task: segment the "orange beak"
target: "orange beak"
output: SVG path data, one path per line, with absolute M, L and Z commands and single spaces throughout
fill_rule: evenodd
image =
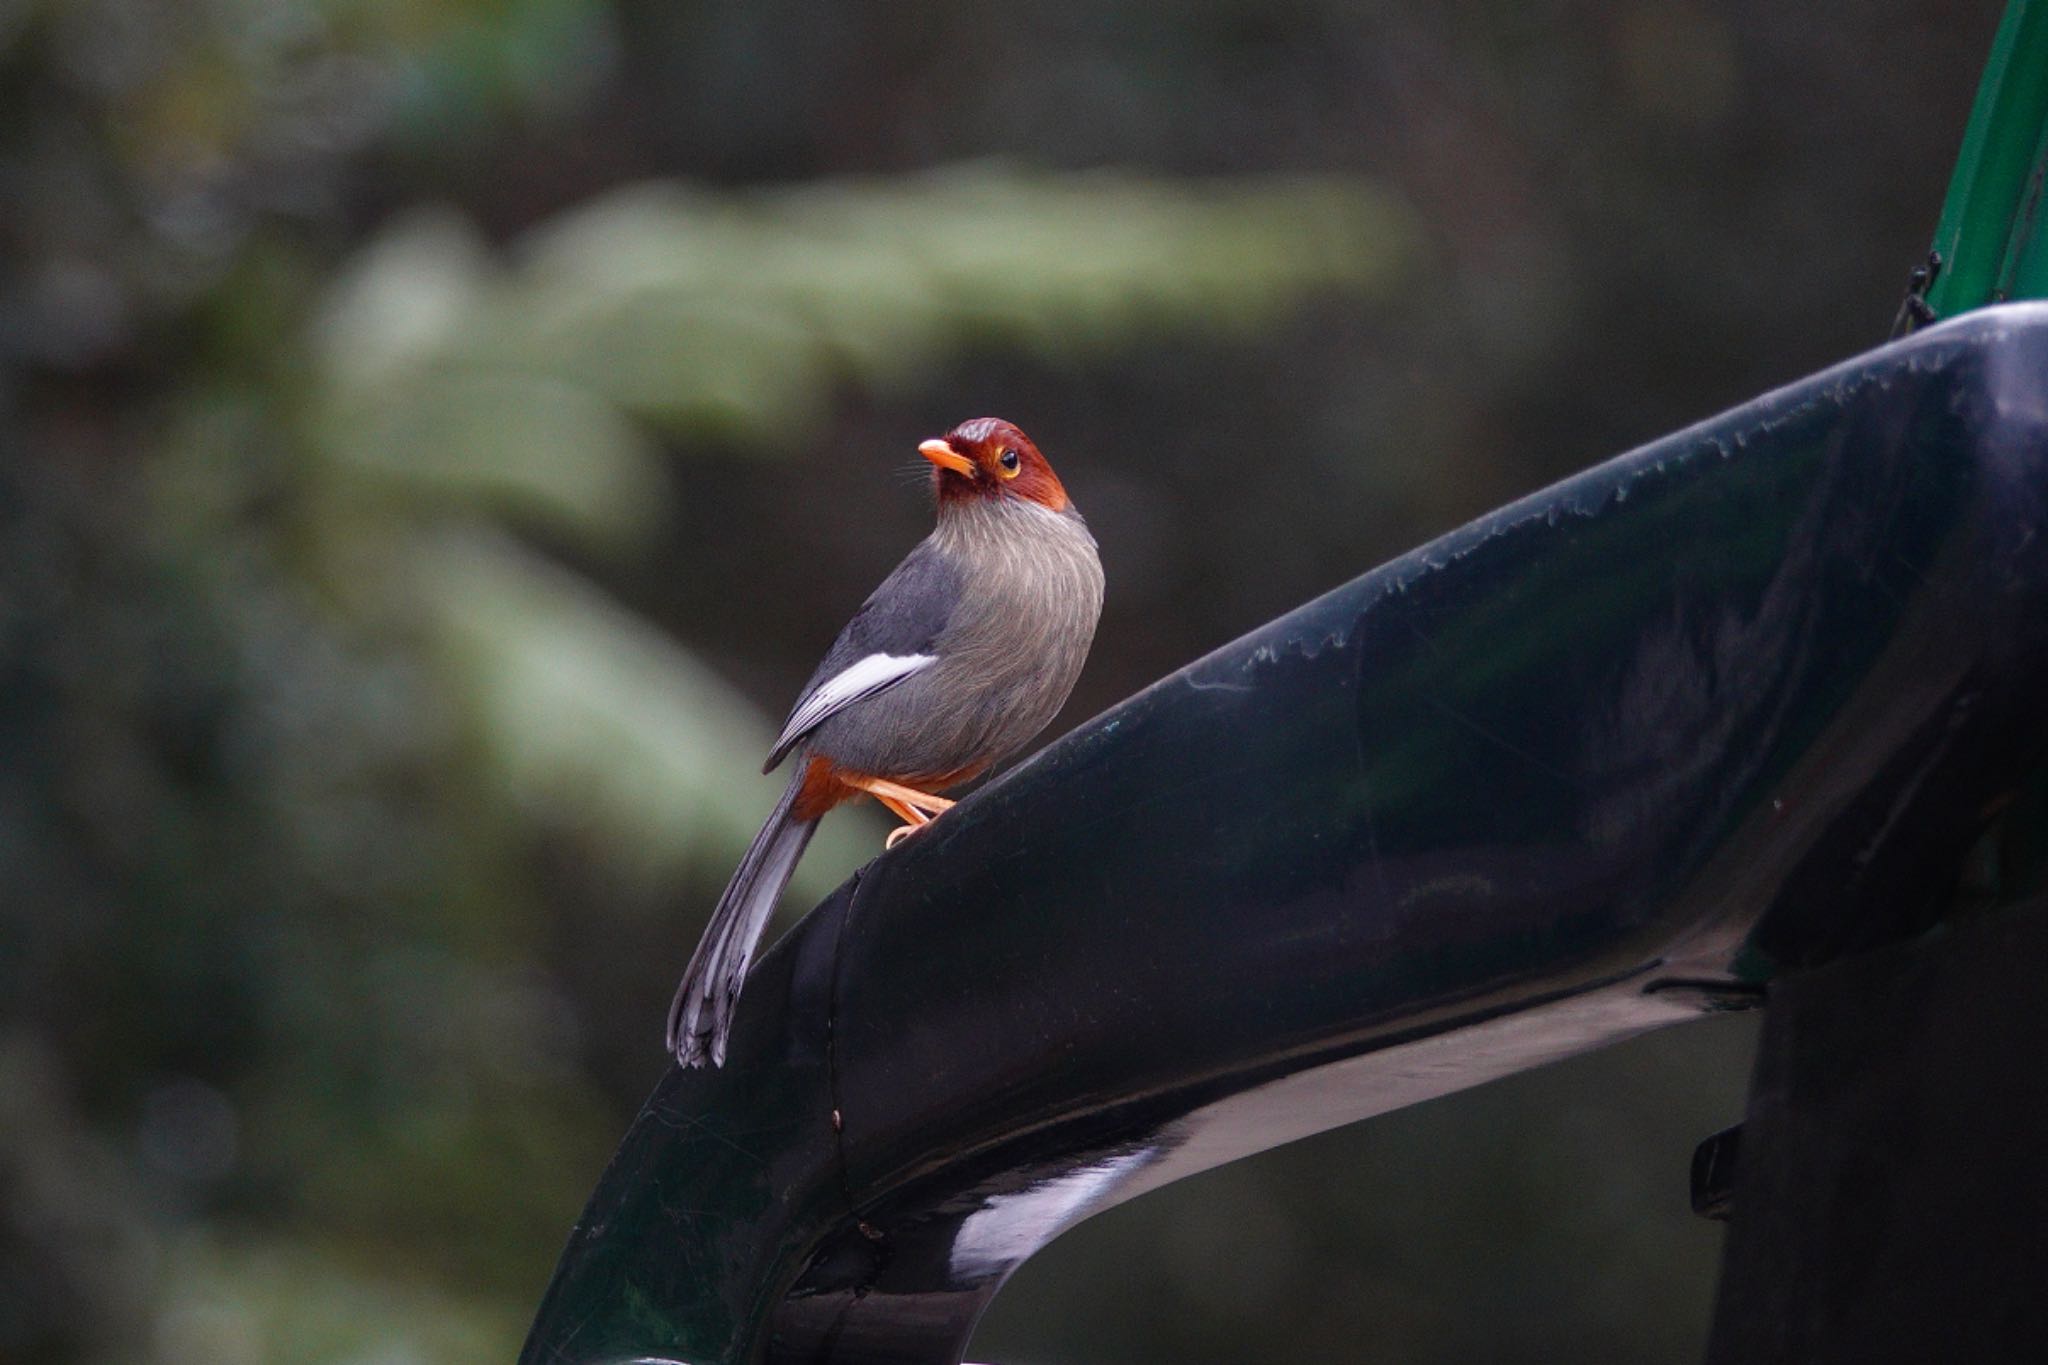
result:
M 936 466 L 966 477 L 973 477 L 977 471 L 973 462 L 960 454 L 943 439 L 934 438 L 922 442 L 918 447 L 918 452 Z

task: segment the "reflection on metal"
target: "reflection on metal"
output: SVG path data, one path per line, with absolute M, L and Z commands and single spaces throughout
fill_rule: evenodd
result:
M 1982 310 L 1831 369 L 1525 499 L 1332 592 L 1156 684 L 966 801 L 921 837 L 875 861 L 793 930 L 754 971 L 725 1069 L 668 1073 L 631 1129 L 571 1240 L 528 1341 L 526 1361 L 959 1361 L 973 1323 L 1012 1269 L 1074 1219 L 1179 1176 L 1304 1135 L 1749 999 L 1775 974 L 1917 932 L 1938 915 L 1984 813 L 2048 748 L 2048 305 Z
M 1079 1166 L 1019 1192 L 989 1195 L 980 1209 L 968 1215 L 955 1234 L 949 1257 L 949 1272 L 957 1281 L 970 1282 L 1006 1272 L 1067 1228 L 1111 1202 L 1109 1196 L 1159 1148 L 1147 1147 Z

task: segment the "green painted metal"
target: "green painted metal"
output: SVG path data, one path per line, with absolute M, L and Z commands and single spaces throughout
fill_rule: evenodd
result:
M 2044 179 L 2048 179 L 2048 0 L 2011 0 L 1998 30 L 1976 98 L 1933 243 L 1941 263 L 1924 297 L 1936 316 L 1943 317 L 2001 301 L 2048 297 L 2048 217 L 2043 211 Z

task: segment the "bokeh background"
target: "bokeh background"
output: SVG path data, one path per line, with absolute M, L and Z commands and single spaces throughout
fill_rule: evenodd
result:
M 662 1010 L 704 913 L 775 789 L 754 772 L 774 723 L 845 615 L 928 524 L 913 444 L 971 414 L 1011 416 L 1047 448 L 1101 538 L 1111 587 L 1094 659 L 1055 734 L 1217 643 L 1499 502 L 1882 339 L 1907 270 L 1927 243 L 1997 4 L 1422 0 L 948 0 L 0 0 L 0 1362 L 454 1362 L 508 1359 L 607 1151 L 659 1073 Z M 1720 1233 L 1684 1211 L 1692 1142 L 1738 1116 L 1753 1030 L 1741 1019 L 1697 1025 L 1243 1162 L 1101 1216 L 1027 1267 L 996 1305 L 974 1354 L 1007 1362 L 1694 1361 L 1703 1344 Z M 800 910 L 877 847 L 881 820 L 839 815 L 789 899 Z

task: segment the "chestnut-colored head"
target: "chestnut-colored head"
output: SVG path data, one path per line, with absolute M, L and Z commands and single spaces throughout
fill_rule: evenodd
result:
M 959 424 L 944 437 L 928 440 L 919 445 L 919 452 L 934 465 L 934 487 L 941 505 L 960 499 L 1017 497 L 1057 512 L 1069 509 L 1070 499 L 1047 461 L 1029 437 L 1013 424 L 996 418 L 974 418 Z

